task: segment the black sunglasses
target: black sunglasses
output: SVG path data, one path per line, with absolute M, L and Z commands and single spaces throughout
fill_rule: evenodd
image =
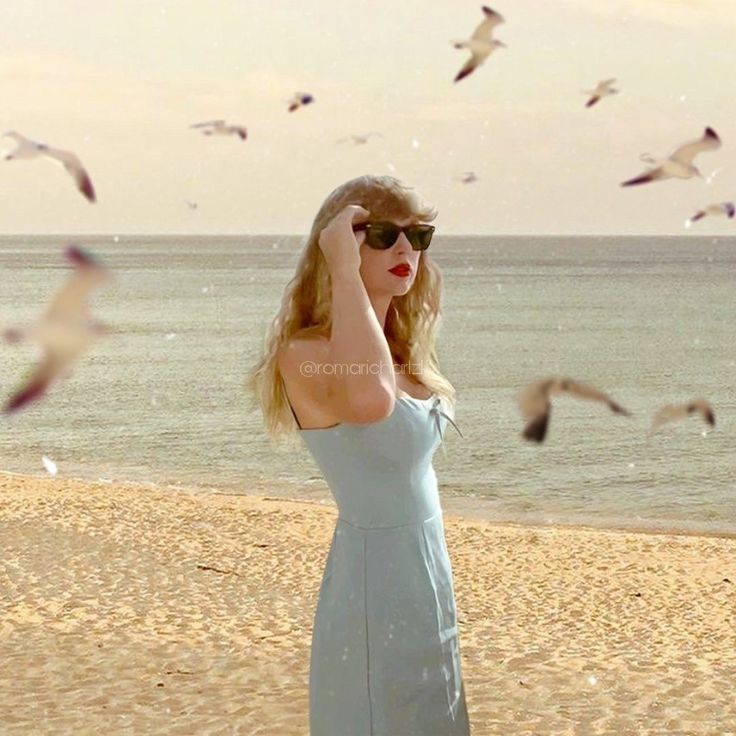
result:
M 413 249 L 414 250 L 426 250 L 430 245 L 435 228 L 432 224 L 413 224 L 401 227 L 391 221 L 381 221 L 379 222 L 369 222 L 357 223 L 352 226 L 353 231 L 365 230 L 366 235 L 365 242 L 372 248 L 380 250 L 391 248 L 396 242 L 401 232 L 405 234 Z

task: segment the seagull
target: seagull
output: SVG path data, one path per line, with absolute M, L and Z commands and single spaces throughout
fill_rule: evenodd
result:
M 477 175 L 472 170 L 468 172 L 464 172 L 460 179 L 464 184 L 472 183 L 478 180 Z
M 103 266 L 86 250 L 77 246 L 69 246 L 65 251 L 65 256 L 75 267 L 74 273 L 57 292 L 40 320 L 23 330 L 15 329 L 6 329 L 3 336 L 8 343 L 16 343 L 29 338 L 39 342 L 44 355 L 37 365 L 26 377 L 21 387 L 12 395 L 3 408 L 3 413 L 10 414 L 43 396 L 56 380 L 70 375 L 72 366 L 87 350 L 97 337 L 110 331 L 107 326 L 91 317 L 88 307 L 90 291 L 112 278 L 108 270 Z
M 583 94 L 591 95 L 590 99 L 586 102 L 586 107 L 590 107 L 594 105 L 603 97 L 616 94 L 620 91 L 611 87 L 616 81 L 615 77 L 598 82 L 597 86 L 592 90 L 582 90 Z
M 314 97 L 310 94 L 297 92 L 289 101 L 288 111 L 292 112 L 296 110 L 300 107 L 314 102 Z
M 485 18 L 477 27 L 471 37 L 466 40 L 459 40 L 451 42 L 455 48 L 460 49 L 467 48 L 471 53 L 471 57 L 454 78 L 454 83 L 459 81 L 470 74 L 480 65 L 485 62 L 486 58 L 496 49 L 500 47 L 507 48 L 505 43 L 492 38 L 492 31 L 498 25 L 504 22 L 504 18 L 499 13 L 484 5 L 482 8 Z
M 199 203 L 185 199 L 185 201 L 188 207 L 193 210 L 198 208 L 198 204 Z
M 707 215 L 711 215 L 715 216 L 724 215 L 732 219 L 736 213 L 736 207 L 733 202 L 728 201 L 709 205 L 703 209 L 696 212 L 687 222 L 691 223 L 701 219 Z
M 381 133 L 377 132 L 371 132 L 361 135 L 352 135 L 338 139 L 336 142 L 341 143 L 352 139 L 352 140 L 355 145 L 362 145 L 366 143 L 371 136 L 376 136 L 383 137 Z
M 96 196 L 91 179 L 75 154 L 69 151 L 52 148 L 46 144 L 32 140 L 14 131 L 7 131 L 2 135 L 14 139 L 18 145 L 16 149 L 4 155 L 4 160 L 25 159 L 34 158 L 41 155 L 45 155 L 61 163 L 73 178 L 79 191 L 93 204 L 96 200 Z
M 631 417 L 630 413 L 605 394 L 590 386 L 567 378 L 547 378 L 530 384 L 519 394 L 518 403 L 522 413 L 527 422 L 523 432 L 523 437 L 528 440 L 542 443 L 545 437 L 551 411 L 550 396 L 565 392 L 580 398 L 603 402 L 615 413 Z
M 658 159 L 646 153 L 639 158 L 652 166 L 642 174 L 622 183 L 621 186 L 630 186 L 673 177 L 683 179 L 687 179 L 697 176 L 703 178 L 701 173 L 692 163 L 695 156 L 704 151 L 717 149 L 721 147 L 721 140 L 711 127 L 707 127 L 699 140 L 689 142 L 682 145 L 673 152 L 668 158 Z
M 667 422 L 684 418 L 696 412 L 700 414 L 704 420 L 711 426 L 715 426 L 715 417 L 713 409 L 706 399 L 702 398 L 697 398 L 690 402 L 682 404 L 673 404 L 665 406 L 658 411 L 653 418 L 652 429 L 656 428 L 662 424 Z
M 203 135 L 230 135 L 237 134 L 242 140 L 246 140 L 247 136 L 247 131 L 245 127 L 238 125 L 227 125 L 224 120 L 215 120 L 204 122 L 191 125 L 190 128 L 204 128 Z

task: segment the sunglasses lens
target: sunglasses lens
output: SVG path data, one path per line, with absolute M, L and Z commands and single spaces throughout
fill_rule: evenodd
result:
M 434 226 L 428 226 L 419 225 L 409 228 L 407 236 L 414 250 L 426 250 L 429 246 L 431 242 L 434 230 Z
M 390 249 L 399 237 L 400 229 L 398 226 L 391 223 L 377 223 L 372 225 L 367 233 L 367 238 L 368 245 L 376 249 Z

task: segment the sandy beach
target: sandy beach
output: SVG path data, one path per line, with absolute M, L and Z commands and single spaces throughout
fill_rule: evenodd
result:
M 307 502 L 150 487 L 0 475 L 0 701 L 2 734 L 227 734 L 307 736 L 309 648 L 314 607 L 337 509 Z M 502 525 L 444 515 L 455 582 L 466 692 L 473 736 L 540 734 L 736 734 L 736 539 Z

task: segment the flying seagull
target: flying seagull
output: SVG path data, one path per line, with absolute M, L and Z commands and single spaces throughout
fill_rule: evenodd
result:
M 12 395 L 3 408 L 4 414 L 11 414 L 43 396 L 54 382 L 71 374 L 71 367 L 88 349 L 98 336 L 109 332 L 109 327 L 91 317 L 88 304 L 91 291 L 112 278 L 108 270 L 103 266 L 86 250 L 77 246 L 69 246 L 65 251 L 65 256 L 75 267 L 74 272 L 67 281 L 56 293 L 40 320 L 25 329 L 6 329 L 3 336 L 7 342 L 16 343 L 27 338 L 37 341 L 42 348 L 43 356 L 36 366 L 25 378 L 21 387 Z
M 473 72 L 478 66 L 482 64 L 493 51 L 500 47 L 506 47 L 505 43 L 492 38 L 492 31 L 498 25 L 504 22 L 503 16 L 486 5 L 481 8 L 485 19 L 478 25 L 470 39 L 453 41 L 453 46 L 458 49 L 466 48 L 471 52 L 471 56 L 454 78 L 454 83 L 459 81 Z
M 706 399 L 702 398 L 697 398 L 687 403 L 679 404 L 673 404 L 665 406 L 658 411 L 653 418 L 652 429 L 657 427 L 666 422 L 682 419 L 697 412 L 702 416 L 703 420 L 711 426 L 715 426 L 715 415 L 712 407 Z
M 478 180 L 477 176 L 474 171 L 469 171 L 463 173 L 459 180 L 466 184 L 472 183 Z
M 4 160 L 27 159 L 45 155 L 61 163 L 73 178 L 78 189 L 90 202 L 96 202 L 96 197 L 92 181 L 76 155 L 69 151 L 53 148 L 44 143 L 32 140 L 14 131 L 7 131 L 2 135 L 14 139 L 18 145 L 16 149 L 4 155 Z
M 353 141 L 354 145 L 362 145 L 366 143 L 371 136 L 383 137 L 381 133 L 377 132 L 371 132 L 361 135 L 352 135 L 338 139 L 336 142 L 339 143 L 345 142 L 349 140 Z
M 518 403 L 526 422 L 523 432 L 523 437 L 528 440 L 543 443 L 546 434 L 551 411 L 550 396 L 566 392 L 578 398 L 598 401 L 604 403 L 615 413 L 630 416 L 630 413 L 605 394 L 590 386 L 567 378 L 548 378 L 531 383 L 519 394 Z
M 197 209 L 199 203 L 185 199 L 185 201 L 188 207 L 192 210 Z
M 652 166 L 642 174 L 622 183 L 621 186 L 628 186 L 641 184 L 657 180 L 672 178 L 688 179 L 697 176 L 703 178 L 701 173 L 692 163 L 695 156 L 704 151 L 715 150 L 721 147 L 721 140 L 712 128 L 707 127 L 700 139 L 683 144 L 672 153 L 668 158 L 658 159 L 646 153 L 639 158 Z
M 314 97 L 310 94 L 297 92 L 289 101 L 288 111 L 292 112 L 296 110 L 300 107 L 314 102 Z
M 708 215 L 717 216 L 725 215 L 729 218 L 733 218 L 736 213 L 736 207 L 733 202 L 728 201 L 709 205 L 698 211 L 687 220 L 686 225 L 696 221 Z
M 244 141 L 247 137 L 247 131 L 245 127 L 238 125 L 227 125 L 224 120 L 214 120 L 191 125 L 190 128 L 198 129 L 201 128 L 204 135 L 237 135 Z
M 592 90 L 581 90 L 585 94 L 590 95 L 590 99 L 586 103 L 586 107 L 590 107 L 594 105 L 603 97 L 619 93 L 619 89 L 614 89 L 612 85 L 616 82 L 615 77 L 598 82 L 597 86 Z

